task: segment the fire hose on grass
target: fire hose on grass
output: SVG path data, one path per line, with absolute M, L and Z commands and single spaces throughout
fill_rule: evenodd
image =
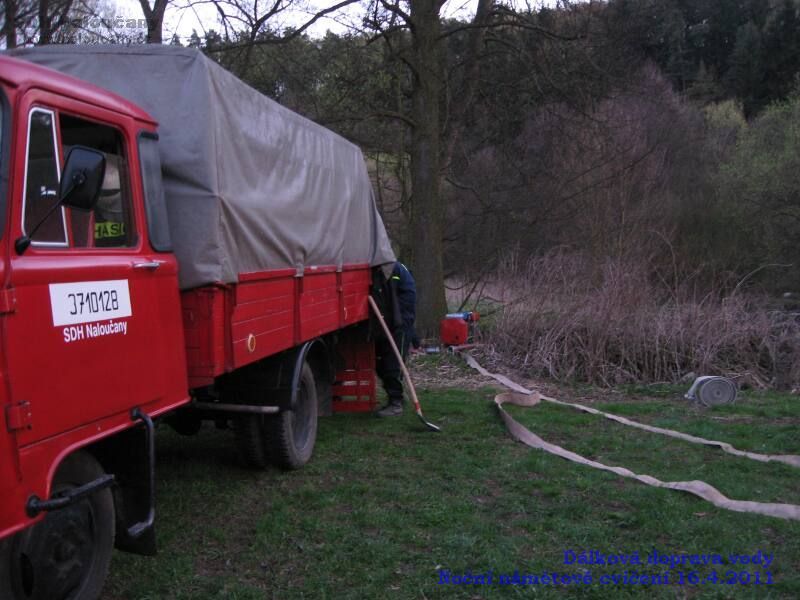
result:
M 440 428 L 425 419 L 410 375 L 405 366 L 403 358 L 383 317 L 374 299 L 370 296 L 368 300 L 372 309 L 378 320 L 385 334 L 398 361 L 407 386 L 414 405 L 415 412 L 422 422 L 432 431 L 441 432 Z
M 468 365 L 483 375 L 494 379 L 515 392 L 496 394 L 494 401 L 502 419 L 512 437 L 533 448 L 539 449 L 573 462 L 634 479 L 649 486 L 677 490 L 690 493 L 717 506 L 731 511 L 753 513 L 790 520 L 800 520 L 800 505 L 737 500 L 728 498 L 715 488 L 707 483 L 699 480 L 666 482 L 649 475 L 635 473 L 623 467 L 607 465 L 587 458 L 544 440 L 519 423 L 503 407 L 504 403 L 525 407 L 534 407 L 542 401 L 575 409 L 609 419 L 624 425 L 702 445 L 718 447 L 726 453 L 761 462 L 779 462 L 800 469 L 800 455 L 767 455 L 739 450 L 727 443 L 702 438 L 668 429 L 647 425 L 582 405 L 560 401 L 527 389 L 504 376 L 487 371 L 469 354 L 461 353 Z

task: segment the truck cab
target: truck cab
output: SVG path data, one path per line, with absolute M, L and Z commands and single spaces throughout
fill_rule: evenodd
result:
M 152 507 L 144 494 L 129 494 L 119 479 L 112 494 L 110 473 L 126 474 L 124 455 L 115 446 L 146 454 L 152 441 L 152 418 L 189 402 L 185 353 L 176 261 L 171 251 L 154 119 L 130 102 L 81 81 L 17 59 L 0 56 L 0 598 L 34 598 L 91 597 L 108 568 L 109 541 L 97 523 L 116 519 L 117 543 L 135 545 L 152 534 Z M 95 203 L 88 209 L 71 206 L 59 195 L 67 158 L 74 149 L 88 150 L 105 165 Z M 76 578 L 57 566 L 81 560 L 88 567 Z M 91 535 L 69 535 L 80 522 Z M 119 508 L 128 500 L 125 519 Z

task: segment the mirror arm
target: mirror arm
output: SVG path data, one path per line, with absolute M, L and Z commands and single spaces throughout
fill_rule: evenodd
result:
M 76 188 L 83 184 L 86 180 L 86 176 L 85 171 L 80 171 L 75 173 L 69 187 L 61 198 L 51 207 L 43 218 L 34 226 L 29 235 L 23 235 L 15 240 L 15 249 L 18 255 L 22 255 L 30 245 L 33 237 L 38 230 L 62 204 Z

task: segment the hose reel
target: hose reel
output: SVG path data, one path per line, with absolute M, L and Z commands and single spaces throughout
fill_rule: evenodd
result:
M 716 376 L 701 376 L 696 379 L 689 390 L 685 395 L 686 399 L 698 402 L 707 407 L 731 404 L 735 402 L 738 391 L 736 384 L 728 378 Z

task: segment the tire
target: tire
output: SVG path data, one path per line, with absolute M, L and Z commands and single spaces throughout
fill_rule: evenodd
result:
M 314 374 L 308 363 L 304 363 L 301 375 L 295 410 L 287 410 L 264 419 L 264 429 L 267 455 L 272 464 L 286 470 L 298 469 L 307 463 L 311 458 L 316 440 L 318 415 L 318 400 Z
M 44 520 L 12 537 L 0 541 L 0 597 L 4 600 L 95 600 L 100 596 L 109 568 L 114 543 L 115 521 L 113 498 L 110 488 L 105 488 L 66 508 L 48 513 Z M 79 451 L 66 458 L 56 472 L 52 488 L 53 494 L 77 487 L 104 475 L 104 471 L 96 459 L 87 452 Z
M 318 403 L 318 416 L 327 417 L 333 415 L 332 400 L 333 402 L 332 393 L 333 383 L 326 377 L 316 379 L 316 388 Z
M 269 464 L 269 460 L 266 447 L 263 420 L 261 415 L 254 414 L 238 416 L 234 419 L 233 426 L 235 436 L 238 448 L 243 459 L 248 466 L 259 469 L 263 469 Z

